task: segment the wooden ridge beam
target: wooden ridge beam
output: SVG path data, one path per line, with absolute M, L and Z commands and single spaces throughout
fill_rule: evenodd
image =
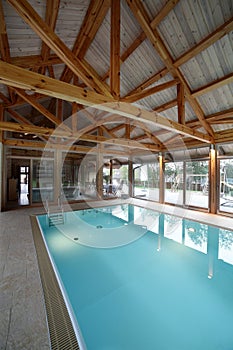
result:
M 72 52 L 60 39 L 41 18 L 29 3 L 25 0 L 8 0 L 8 1 L 24 20 L 38 35 L 61 59 L 72 71 L 75 75 L 79 76 L 85 83 L 99 93 L 103 93 L 110 97 L 110 94 L 105 85 L 99 80 L 92 76 L 92 74 L 86 69 L 81 60 L 76 57 Z
M 111 33 L 110 38 L 111 36 L 110 51 L 110 82 L 111 92 L 113 96 L 117 99 L 119 99 L 120 95 L 120 0 L 112 0 L 111 3 Z
M 54 97 L 66 100 L 67 101 L 80 103 L 86 105 L 92 106 L 94 105 L 96 109 L 109 112 L 113 114 L 113 116 L 117 114 L 121 117 L 126 117 L 134 120 L 138 120 L 147 124 L 156 125 L 164 129 L 166 129 L 176 133 L 180 133 L 191 137 L 196 138 L 208 143 L 213 142 L 213 138 L 207 135 L 191 129 L 186 126 L 167 119 L 159 115 L 155 112 L 150 112 L 136 107 L 130 104 L 119 102 L 114 102 L 106 97 L 91 91 L 90 92 L 75 86 L 43 76 L 39 74 L 27 71 L 21 68 L 13 66 L 7 63 L 0 61 L 0 83 L 15 87 L 19 87 L 28 90 L 36 91 L 43 94 Z M 103 123 L 103 120 L 99 121 Z

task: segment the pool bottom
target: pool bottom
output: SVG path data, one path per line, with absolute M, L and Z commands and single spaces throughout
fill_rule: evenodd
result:
M 203 350 L 207 349 L 218 350 L 229 350 L 233 341 L 231 326 L 233 321 L 232 310 L 232 265 L 227 264 L 218 257 L 217 250 L 219 233 L 217 229 L 200 226 L 201 234 L 207 230 L 203 237 L 208 239 L 207 249 L 205 253 L 194 250 L 184 245 L 191 242 L 186 241 L 187 235 L 200 240 L 196 224 L 185 221 L 181 228 L 185 235 L 182 244 L 173 241 L 164 235 L 160 236 L 151 232 L 145 236 L 131 244 L 119 249 L 104 250 L 104 256 L 100 255 L 102 249 L 95 249 L 77 244 L 63 235 L 50 231 L 47 238 L 52 244 L 52 251 L 57 250 L 56 265 L 60 273 L 64 272 L 64 264 L 68 257 L 71 271 L 63 280 L 64 285 L 69 286 L 72 280 L 72 288 L 69 292 L 69 297 L 73 306 L 72 299 L 77 300 L 76 313 L 80 328 L 87 344 L 87 349 L 113 349 L 118 350 L 141 349 L 153 350 L 157 346 L 160 350 L 177 349 Z M 168 217 L 171 227 L 177 231 L 177 221 Z M 163 219 L 160 226 L 170 237 L 173 231 L 165 229 Z M 135 258 L 130 257 L 129 250 L 136 250 Z M 98 272 L 98 264 L 106 268 Z M 107 280 L 111 282 L 107 287 L 102 283 Z M 209 279 L 210 266 L 213 279 Z M 85 278 L 79 282 L 78 275 Z M 153 310 L 153 319 L 148 316 Z M 75 275 L 78 281 L 73 285 Z M 117 263 L 122 267 L 118 272 Z M 91 271 L 96 272 L 91 278 Z M 137 310 L 137 315 L 130 317 Z M 123 304 L 124 298 L 128 304 Z M 149 326 L 143 329 L 145 323 Z M 143 339 L 139 334 L 144 333 Z M 152 274 L 146 275 L 149 270 Z M 145 289 L 148 283 L 150 288 Z M 110 324 L 115 325 L 109 329 Z

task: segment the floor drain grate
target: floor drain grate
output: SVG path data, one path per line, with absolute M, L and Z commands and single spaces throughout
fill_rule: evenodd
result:
M 102 229 L 104 227 L 101 225 L 97 225 L 96 228 L 98 229 Z

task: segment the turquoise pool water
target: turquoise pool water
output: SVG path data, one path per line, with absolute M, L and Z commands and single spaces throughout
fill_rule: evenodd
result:
M 124 205 L 69 213 L 65 213 L 65 224 L 49 228 L 46 216 L 37 216 L 47 245 L 56 270 L 84 341 L 84 347 L 89 350 L 233 350 L 233 232 L 180 218 L 129 205 Z M 137 234 L 131 234 L 134 227 Z M 85 241 L 85 235 L 91 237 Z M 99 234 L 101 243 L 97 241 Z M 114 236 L 120 235 L 118 240 Z

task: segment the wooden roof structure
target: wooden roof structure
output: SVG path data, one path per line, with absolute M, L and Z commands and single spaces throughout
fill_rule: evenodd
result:
M 120 156 L 131 155 L 148 150 L 153 153 L 157 152 L 185 149 L 192 149 L 220 143 L 222 154 L 232 154 L 233 129 L 233 0 L 42 0 L 0 0 L 0 134 L 2 143 L 10 146 L 36 148 L 44 148 L 48 141 L 55 147 L 67 147 L 74 151 L 86 153 L 91 149 L 100 149 L 105 153 L 114 152 Z

